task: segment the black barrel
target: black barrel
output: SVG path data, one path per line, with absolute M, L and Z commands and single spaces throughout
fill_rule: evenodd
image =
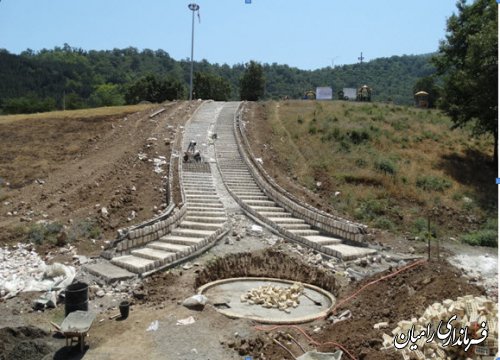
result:
M 119 304 L 119 308 L 121 316 L 122 319 L 126 319 L 128 317 L 129 313 L 129 309 L 130 305 L 129 301 L 123 301 Z
M 88 285 L 82 282 L 78 282 L 70 285 L 66 288 L 65 295 L 65 316 L 69 315 L 68 314 L 77 310 L 88 311 Z

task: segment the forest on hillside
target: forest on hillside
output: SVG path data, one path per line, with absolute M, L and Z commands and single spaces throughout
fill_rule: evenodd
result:
M 29 49 L 18 55 L 9 53 L 6 49 L 0 49 L 0 108 L 4 113 L 23 112 L 34 112 L 65 108 L 70 109 L 138 102 L 145 99 L 141 93 L 130 94 L 135 84 L 149 75 L 154 81 L 163 82 L 163 88 L 170 94 L 169 99 L 186 99 L 188 92 L 190 63 L 188 59 L 174 60 L 166 51 L 133 48 L 106 50 L 85 50 L 66 45 L 36 52 Z M 331 86 L 335 94 L 344 87 L 357 87 L 366 84 L 373 88 L 372 100 L 377 101 L 391 101 L 397 104 L 411 104 L 413 100 L 412 88 L 418 79 L 432 74 L 436 71 L 430 61 L 431 55 L 407 55 L 376 59 L 367 63 L 330 67 L 314 70 L 304 70 L 280 64 L 262 64 L 265 78 L 265 99 L 276 99 L 286 96 L 290 98 L 301 98 L 307 90 L 313 90 L 318 86 Z M 197 73 L 213 75 L 224 80 L 229 86 L 228 100 L 239 100 L 239 82 L 245 70 L 245 64 L 228 65 L 212 64 L 205 60 L 195 62 L 194 69 Z

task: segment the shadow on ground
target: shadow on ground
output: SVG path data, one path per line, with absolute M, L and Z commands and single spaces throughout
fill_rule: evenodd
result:
M 483 153 L 476 150 L 469 149 L 463 154 L 455 153 L 443 156 L 437 166 L 456 181 L 466 186 L 471 188 L 472 195 L 480 208 L 487 212 L 493 212 L 498 208 L 497 195 L 497 186 L 495 183 L 496 174 L 497 170 L 491 159 Z

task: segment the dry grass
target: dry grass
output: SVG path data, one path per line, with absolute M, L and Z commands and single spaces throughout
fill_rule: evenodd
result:
M 300 184 L 317 193 L 320 200 L 349 217 L 376 226 L 389 229 L 410 229 L 418 217 L 424 217 L 432 209 L 442 212 L 450 208 L 450 219 L 443 219 L 451 231 L 455 225 L 451 218 L 470 213 L 479 220 L 469 227 L 479 226 L 484 219 L 495 214 L 497 207 L 495 198 L 487 195 L 495 192 L 494 170 L 489 163 L 493 147 L 492 139 L 486 137 L 479 139 L 471 138 L 468 130 L 450 130 L 452 124 L 450 119 L 438 111 L 371 103 L 295 101 L 265 103 L 266 121 L 258 133 L 268 132 L 266 142 L 272 144 L 273 156 L 268 160 L 290 178 L 296 179 Z M 341 196 L 333 196 L 336 191 L 340 192 Z M 316 189 L 317 181 L 323 183 Z
M 0 115 L 0 124 L 5 124 L 21 120 L 38 119 L 38 120 L 49 119 L 81 119 L 97 117 L 102 117 L 124 115 L 149 109 L 158 106 L 151 104 L 142 104 L 138 105 L 133 105 L 84 109 L 75 110 L 57 111 L 33 114 Z
M 113 123 L 129 114 L 150 109 L 158 105 L 135 105 L 133 106 L 106 107 L 101 108 L 50 112 L 38 114 L 0 116 L 0 176 L 0 180 L 11 183 L 11 187 L 18 188 L 32 182 L 37 178 L 43 178 L 67 161 L 74 160 L 93 147 L 94 142 L 110 131 Z

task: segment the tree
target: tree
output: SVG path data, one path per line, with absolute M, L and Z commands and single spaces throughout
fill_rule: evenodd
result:
M 124 98 L 120 91 L 118 85 L 111 84 L 103 84 L 96 87 L 96 90 L 92 94 L 90 98 L 90 102 L 93 106 L 97 107 L 110 106 L 116 106 L 124 104 Z
M 264 96 L 265 86 L 265 80 L 262 66 L 258 63 L 254 61 L 250 61 L 246 66 L 243 76 L 240 80 L 240 99 L 243 100 L 256 101 L 260 99 Z
M 196 72 L 193 83 L 193 91 L 197 98 L 206 99 L 212 99 L 218 101 L 227 101 L 231 94 L 231 87 L 229 82 L 221 77 L 210 73 L 206 73 Z
M 428 108 L 432 108 L 436 106 L 436 102 L 439 97 L 439 91 L 436 85 L 435 86 L 435 81 L 433 76 L 427 76 L 417 80 L 413 88 L 413 94 L 414 94 L 420 91 L 424 91 L 428 93 Z
M 477 0 L 468 6 L 465 0 L 460 0 L 457 4 L 458 14 L 454 14 L 448 19 L 446 40 L 440 44 L 439 53 L 433 60 L 440 75 L 443 75 L 443 89 L 441 101 L 441 107 L 452 119 L 455 127 L 463 127 L 469 123 L 473 123 L 473 135 L 479 135 L 487 133 L 494 135 L 495 144 L 494 153 L 495 165 L 497 161 L 497 125 L 498 119 L 497 112 L 498 90 L 497 86 L 498 70 L 498 44 L 497 3 L 493 0 Z
M 179 80 L 171 78 L 159 78 L 154 75 L 150 74 L 135 81 L 128 87 L 125 95 L 125 99 L 128 104 L 135 104 L 141 101 L 148 101 L 156 103 L 162 102 L 166 100 L 171 100 L 183 98 L 185 95 L 185 89 L 183 85 Z

